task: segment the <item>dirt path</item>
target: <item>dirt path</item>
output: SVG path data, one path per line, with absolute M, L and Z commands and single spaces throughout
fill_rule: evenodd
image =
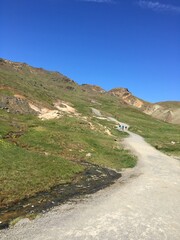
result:
M 161 153 L 146 143 L 142 138 L 137 135 L 130 133 L 130 137 L 125 140 L 125 145 L 136 153 L 140 159 L 136 169 L 125 172 L 124 177 L 113 185 L 89 197 L 88 199 L 77 204 L 66 204 L 56 208 L 44 215 L 40 218 L 30 222 L 21 222 L 11 229 L 0 231 L 0 240 L 81 240 L 165 240 L 180 240 L 180 162 Z

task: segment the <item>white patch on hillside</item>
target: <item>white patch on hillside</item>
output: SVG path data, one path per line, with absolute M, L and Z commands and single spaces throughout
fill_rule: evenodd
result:
M 58 101 L 54 103 L 54 107 L 60 111 L 63 112 L 71 114 L 75 114 L 76 113 L 76 109 L 69 105 L 71 104 L 63 101 L 58 100 Z
M 74 114 L 73 115 L 77 116 L 79 115 L 76 110 L 76 109 L 69 105 L 71 104 L 63 101 L 58 100 L 58 101 L 54 103 L 54 106 L 57 110 L 54 109 L 54 110 L 46 108 L 42 107 L 44 108 L 38 106 L 33 103 L 29 103 L 29 105 L 31 108 L 32 109 L 38 113 L 38 117 L 43 120 L 47 120 L 60 118 L 61 117 L 66 114 L 70 115 Z

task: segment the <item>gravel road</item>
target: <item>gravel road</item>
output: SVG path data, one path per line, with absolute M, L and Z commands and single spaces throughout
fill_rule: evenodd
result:
M 145 142 L 140 136 L 130 133 L 130 136 L 124 142 L 127 148 L 131 149 L 139 158 L 138 165 L 132 170 L 128 170 L 124 171 L 123 177 L 111 186 L 90 196 L 85 200 L 74 203 L 68 203 L 56 208 L 36 219 L 32 221 L 25 220 L 21 221 L 12 228 L 0 231 L 0 239 L 5 240 L 91 240 L 164 240 L 180 240 L 180 162 L 161 153 Z

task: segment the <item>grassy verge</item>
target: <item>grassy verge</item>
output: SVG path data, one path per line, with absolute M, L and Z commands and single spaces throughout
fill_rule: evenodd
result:
M 153 146 L 159 150 L 169 155 L 176 156 L 180 156 L 180 126 L 170 124 L 161 122 L 160 121 L 154 125 L 153 122 L 149 124 L 148 128 L 144 126 L 143 125 L 135 127 L 132 127 L 132 131 L 133 131 L 141 135 Z
M 132 167 L 136 164 L 136 159 L 130 155 L 127 151 L 117 148 L 114 140 L 114 136 L 110 136 L 104 133 L 97 122 L 94 122 L 95 130 L 92 130 L 88 123 L 79 119 L 71 117 L 64 117 L 58 120 L 42 121 L 33 116 L 13 115 L 0 111 L 1 126 L 0 135 L 0 150 L 1 154 L 0 161 L 0 207 L 15 202 L 25 197 L 32 196 L 37 192 L 47 190 L 56 185 L 64 183 L 71 182 L 75 175 L 85 170 L 79 162 L 86 161 L 105 167 L 112 168 L 118 170 L 125 167 Z M 12 134 L 10 138 L 3 138 L 11 131 L 16 133 L 23 132 L 23 134 L 17 137 Z
M 0 142 L 0 150 L 1 154 L 0 163 L 0 188 L 1 192 L 0 197 L 0 206 L 13 202 L 17 201 L 22 198 L 30 196 L 37 192 L 47 190 L 51 187 L 55 185 L 71 181 L 75 174 L 76 174 L 83 170 L 83 167 L 77 164 L 64 159 L 60 157 L 52 156 L 47 156 L 36 153 L 30 152 L 1 139 Z
M 39 121 L 38 125 L 30 127 L 29 129 L 18 141 L 19 145 L 24 144 L 32 151 L 45 152 L 48 154 L 53 154 L 57 156 L 62 156 L 67 159 L 77 161 L 88 161 L 106 167 L 113 168 L 119 170 L 125 167 L 130 167 L 134 166 L 136 161 L 129 155 L 128 151 L 122 149 L 116 148 L 116 144 L 114 140 L 114 136 L 110 136 L 106 134 L 100 129 L 99 125 L 94 122 L 94 130 L 91 129 L 88 123 L 75 118 L 64 117 L 58 120 L 44 121 Z M 124 137 L 123 134 L 118 137 Z

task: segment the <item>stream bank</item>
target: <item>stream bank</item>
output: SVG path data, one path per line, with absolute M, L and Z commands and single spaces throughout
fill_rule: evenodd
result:
M 117 179 L 121 177 L 121 173 L 105 168 L 92 164 L 84 162 L 83 164 L 86 168 L 84 172 L 79 175 L 74 179 L 72 183 L 67 184 L 63 184 L 52 187 L 49 191 L 40 192 L 33 196 L 29 198 L 25 198 L 20 201 L 19 202 L 6 207 L 0 208 L 0 229 L 8 228 L 11 221 L 18 218 L 34 215 L 41 213 L 44 213 L 53 207 L 61 204 L 67 201 L 71 200 L 75 197 L 79 197 L 83 195 L 88 194 L 94 193 L 101 189 L 102 189 L 112 184 Z

